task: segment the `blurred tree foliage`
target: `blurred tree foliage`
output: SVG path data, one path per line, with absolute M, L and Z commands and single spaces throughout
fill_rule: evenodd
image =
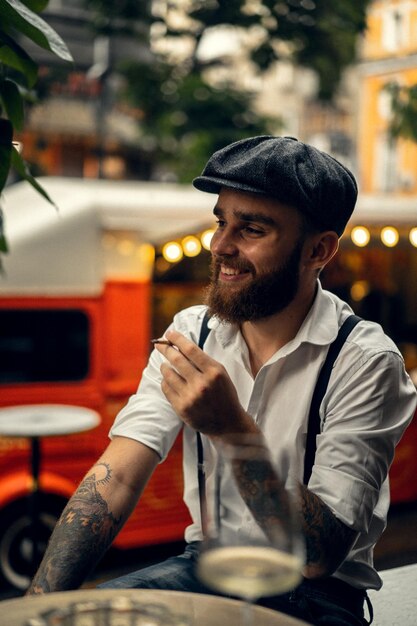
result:
M 364 32 L 366 25 L 366 10 L 372 0 L 339 0 L 333 3 L 325 0 L 226 0 L 191 0 L 190 16 L 198 21 L 197 37 L 207 28 L 226 24 L 248 29 L 256 28 L 263 31 L 260 41 L 250 52 L 252 59 L 261 72 L 267 70 L 273 62 L 289 55 L 294 62 L 317 71 L 319 79 L 319 97 L 326 99 L 331 98 L 343 69 L 354 60 L 358 33 Z M 286 42 L 287 46 L 279 45 Z
M 392 138 L 396 139 L 400 137 L 417 142 L 417 84 L 407 86 L 394 82 L 386 84 L 385 88 L 391 97 L 391 117 L 389 127 L 389 131 Z
M 66 61 L 72 61 L 71 55 L 66 45 L 55 31 L 38 15 L 46 6 L 49 0 L 0 0 L 0 194 L 6 183 L 11 168 L 15 169 L 21 178 L 25 179 L 48 200 L 51 201 L 48 195 L 31 174 L 13 141 L 14 131 L 22 130 L 24 123 L 24 101 L 28 98 L 38 79 L 38 65 L 25 49 L 25 41 L 30 40 L 37 45 Z M 6 239 L 3 230 L 2 212 L 0 207 L 0 253 L 7 251 Z
M 126 24 L 145 23 L 150 34 L 151 57 L 143 61 L 129 60 L 113 69 L 126 78 L 124 96 L 137 113 L 143 136 L 142 147 L 151 165 L 157 163 L 174 172 L 180 181 L 189 181 L 198 173 L 211 153 L 227 143 L 245 136 L 278 131 L 279 124 L 255 113 L 253 102 L 256 93 L 242 86 L 231 56 L 213 50 L 209 56 L 200 55 L 203 38 L 215 28 L 235 29 L 245 40 L 244 52 L 255 76 L 267 71 L 275 61 L 286 59 L 316 71 L 319 85 L 318 98 L 328 99 L 332 97 L 344 68 L 354 60 L 357 37 L 365 28 L 367 7 L 371 0 L 338 0 L 337 4 L 322 0 L 154 0 L 150 2 L 127 0 L 109 4 L 106 0 L 84 0 L 84 5 L 93 14 L 92 23 L 96 33 L 110 35 L 122 27 L 126 33 Z

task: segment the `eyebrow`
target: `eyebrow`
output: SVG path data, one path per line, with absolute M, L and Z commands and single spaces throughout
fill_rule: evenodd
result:
M 261 213 L 252 212 L 235 209 L 233 211 L 233 215 L 238 219 L 245 222 L 253 222 L 270 226 L 276 225 L 276 223 L 272 218 Z M 224 211 L 221 207 L 217 206 L 213 209 L 213 215 L 220 217 L 224 217 Z

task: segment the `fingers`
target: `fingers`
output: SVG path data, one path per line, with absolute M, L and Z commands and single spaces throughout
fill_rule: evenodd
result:
M 202 373 L 213 360 L 205 354 L 199 347 L 180 333 L 176 331 L 168 331 L 164 342 L 159 341 L 154 343 L 155 347 L 182 376 L 186 377 L 192 374 L 192 370 L 197 370 Z
M 207 422 L 206 415 L 208 409 L 210 414 L 218 414 L 217 399 L 224 396 L 219 391 L 219 364 L 208 356 L 191 341 L 176 331 L 168 331 L 165 336 L 163 342 L 159 341 L 154 343 L 156 350 L 165 357 L 166 361 L 161 364 L 160 369 L 162 376 L 161 389 L 165 396 L 171 404 L 178 415 L 187 423 L 194 428 L 196 423 Z
M 189 393 L 190 385 L 194 386 L 195 380 L 200 376 L 201 372 L 192 362 L 188 357 L 181 352 L 179 347 L 172 341 L 180 339 L 181 346 L 186 350 L 190 347 L 186 345 L 193 343 L 187 340 L 179 333 L 174 333 L 174 337 L 166 337 L 161 341 L 154 342 L 155 349 L 163 355 L 166 359 L 161 365 L 160 369 L 163 379 L 161 383 L 161 388 L 164 394 L 171 403 L 176 408 L 181 397 Z
M 166 333 L 166 337 L 168 341 L 172 342 L 189 361 L 198 369 L 202 372 L 214 361 L 192 341 L 177 331 L 171 330 Z
M 181 396 L 181 391 L 184 387 L 185 383 L 185 380 L 167 364 L 163 363 L 160 368 L 163 377 L 161 383 L 161 387 L 162 391 L 168 400 L 172 403 L 178 401 L 175 399 Z

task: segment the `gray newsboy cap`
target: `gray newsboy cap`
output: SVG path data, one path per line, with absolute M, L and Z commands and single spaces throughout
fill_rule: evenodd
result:
M 309 216 L 312 222 L 325 230 L 332 230 L 341 235 L 353 211 L 357 197 L 357 186 L 353 174 L 333 157 L 311 146 L 291 137 L 258 136 L 237 141 L 215 152 L 207 163 L 201 175 L 193 180 L 193 184 L 197 189 L 211 193 L 218 193 L 222 187 L 263 195 L 295 207 Z

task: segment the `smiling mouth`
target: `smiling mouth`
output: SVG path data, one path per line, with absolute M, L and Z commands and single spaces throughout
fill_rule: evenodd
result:
M 238 280 L 248 275 L 250 272 L 247 270 L 240 269 L 228 267 L 221 265 L 220 268 L 220 276 L 222 280 L 230 281 L 234 280 Z

